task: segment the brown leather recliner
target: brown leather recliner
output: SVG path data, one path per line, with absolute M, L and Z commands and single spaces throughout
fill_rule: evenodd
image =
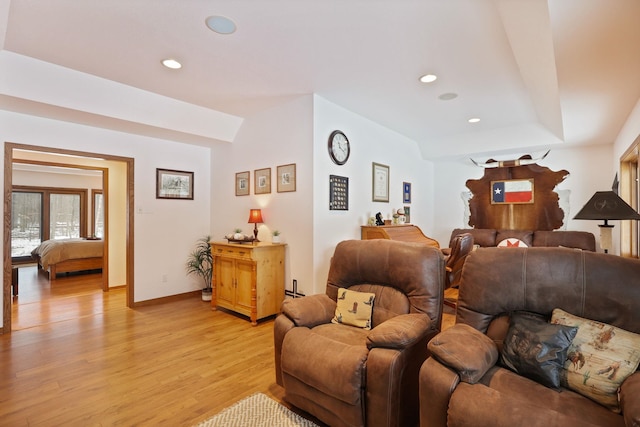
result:
M 445 289 L 452 287 L 457 287 L 461 279 L 462 269 L 466 258 L 473 249 L 474 245 L 473 235 L 469 233 L 464 233 L 454 236 L 451 240 L 450 253 L 445 259 L 446 276 L 445 285 Z
M 534 312 L 549 319 L 553 310 L 559 308 L 574 315 L 612 325 L 634 333 L 640 333 L 640 260 L 565 248 L 534 248 L 479 248 L 467 257 L 462 274 L 455 325 L 434 337 L 428 345 L 432 356 L 424 362 L 420 372 L 420 426 L 425 427 L 470 425 L 478 426 L 640 426 L 640 373 L 636 372 L 624 380 L 619 391 L 622 414 L 618 414 L 580 394 L 564 388 L 559 392 L 508 370 L 497 362 L 509 325 L 509 314 L 518 311 Z
M 427 355 L 427 342 L 440 331 L 443 307 L 444 261 L 441 250 L 421 244 L 381 240 L 348 240 L 338 244 L 332 257 L 325 294 L 320 294 L 285 300 L 282 305 L 282 313 L 276 318 L 274 328 L 276 381 L 285 388 L 285 400 L 332 426 L 402 426 L 417 425 L 419 416 L 418 403 L 418 372 Z M 334 316 L 339 288 L 375 293 L 371 330 L 330 322 Z

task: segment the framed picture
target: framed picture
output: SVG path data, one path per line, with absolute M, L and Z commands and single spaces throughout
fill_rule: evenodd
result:
M 291 192 L 296 191 L 296 164 L 289 164 L 287 165 L 282 165 L 277 167 L 277 192 Z
M 267 194 L 271 193 L 271 168 L 265 168 L 263 169 L 258 169 L 254 171 L 254 194 Z
M 519 179 L 509 180 L 491 181 L 491 187 L 492 193 L 491 204 L 534 204 L 534 179 Z
M 250 194 L 250 172 L 248 171 L 236 173 L 235 178 L 235 196 L 244 196 Z
M 403 203 L 411 203 L 411 183 L 405 182 L 403 182 Z
M 330 191 L 329 210 L 349 210 L 349 178 L 335 175 L 330 175 L 329 184 Z
M 410 223 L 410 207 L 408 206 L 404 206 L 404 210 L 405 214 L 404 213 L 405 219 L 405 223 L 408 224 Z
M 372 200 L 375 202 L 389 202 L 389 166 L 373 162 L 372 165 Z
M 194 200 L 194 195 L 193 191 L 194 187 L 194 173 L 190 172 L 166 169 L 162 169 L 156 168 L 156 199 L 171 199 Z

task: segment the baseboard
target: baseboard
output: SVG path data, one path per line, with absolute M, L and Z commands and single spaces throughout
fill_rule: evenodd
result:
M 197 297 L 201 297 L 202 292 L 203 291 L 199 290 L 189 292 L 175 295 L 174 295 L 153 299 L 135 302 L 134 303 L 133 307 L 139 307 L 148 306 L 167 303 Z

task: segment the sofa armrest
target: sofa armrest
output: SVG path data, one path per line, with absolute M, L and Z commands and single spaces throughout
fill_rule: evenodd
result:
M 626 426 L 636 426 L 640 425 L 640 372 L 636 372 L 628 377 L 621 385 L 619 393 L 620 403 Z
M 329 323 L 335 314 L 336 302 L 330 298 L 325 294 L 308 295 L 301 298 L 288 299 L 284 300 L 281 306 L 281 312 L 285 315 L 297 326 L 309 327 L 310 328 L 322 324 Z
M 436 332 L 432 328 L 431 320 L 429 316 L 425 314 L 416 313 L 412 314 L 405 314 L 396 316 L 378 325 L 369 332 L 367 338 L 367 345 L 369 349 L 380 347 L 395 349 L 403 349 L 412 345 L 416 342 L 422 339 L 430 332 Z
M 434 358 L 457 373 L 462 381 L 473 384 L 479 381 L 491 367 L 495 365 L 498 359 L 498 350 L 496 344 L 488 337 L 467 324 L 457 324 L 435 336 L 428 344 L 428 349 Z

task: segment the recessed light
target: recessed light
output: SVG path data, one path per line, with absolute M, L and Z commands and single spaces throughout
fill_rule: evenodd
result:
M 164 59 L 162 62 L 163 65 L 168 68 L 173 69 L 180 69 L 182 66 L 182 64 L 176 60 L 174 59 Z
M 479 118 L 473 117 L 475 118 L 472 118 L 468 119 L 468 122 L 471 123 L 477 123 L 481 121 L 481 119 Z
M 233 21 L 228 18 L 221 16 L 210 16 L 205 21 L 208 28 L 217 33 L 222 34 L 230 34 L 236 31 L 236 25 Z
M 437 78 L 437 76 L 432 74 L 427 74 L 420 77 L 420 81 L 424 83 L 429 83 L 434 82 Z
M 452 100 L 456 98 L 457 98 L 458 95 L 455 93 L 443 93 L 445 94 L 441 94 L 438 98 L 445 101 Z

